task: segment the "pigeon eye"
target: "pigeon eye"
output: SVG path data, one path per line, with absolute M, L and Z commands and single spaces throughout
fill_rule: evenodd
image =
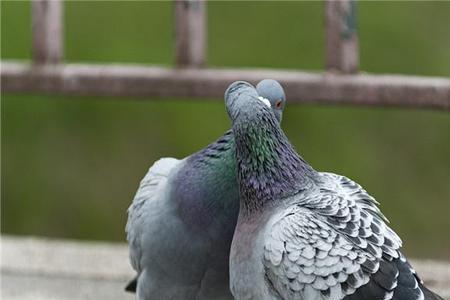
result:
M 275 106 L 277 109 L 281 109 L 282 105 L 282 100 L 277 100 L 275 104 Z

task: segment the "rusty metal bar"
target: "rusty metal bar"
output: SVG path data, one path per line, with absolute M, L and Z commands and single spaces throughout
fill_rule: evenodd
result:
M 206 61 L 206 4 L 204 0 L 174 0 L 175 20 L 175 33 L 176 55 L 176 65 L 180 67 L 200 67 L 204 65 Z
M 63 2 L 60 0 L 33 0 L 31 8 L 32 10 L 32 23 L 33 45 L 33 61 L 38 64 L 55 63 L 61 62 L 63 55 Z
M 356 0 L 325 0 L 325 11 L 326 59 L 326 69 L 330 71 L 338 71 L 344 73 L 355 73 L 358 71 L 359 59 L 359 51 L 357 31 L 356 26 Z

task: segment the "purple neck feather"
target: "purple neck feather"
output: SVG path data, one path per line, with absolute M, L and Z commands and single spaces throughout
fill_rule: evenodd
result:
M 246 113 L 242 111 L 234 121 L 233 128 L 235 138 L 238 175 L 241 203 L 241 208 L 248 212 L 258 210 L 267 204 L 295 194 L 305 188 L 306 184 L 315 176 L 316 171 L 298 155 L 293 147 L 289 142 L 271 111 L 266 107 L 257 112 Z

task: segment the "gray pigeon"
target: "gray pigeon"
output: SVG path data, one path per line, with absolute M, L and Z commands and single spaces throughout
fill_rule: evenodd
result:
M 228 299 L 232 297 L 229 288 L 229 251 L 239 209 L 239 202 L 234 153 L 235 149 L 232 131 L 230 130 L 216 141 L 198 152 L 181 160 L 170 158 L 163 158 L 155 162 L 141 182 L 139 188 L 129 209 L 126 229 L 129 246 L 131 263 L 138 276 L 125 289 L 129 291 L 136 291 L 138 299 Z M 272 106 L 277 122 L 281 121 L 283 109 L 285 105 L 285 95 L 281 86 L 275 80 L 264 80 L 257 85 L 258 96 Z
M 414 270 L 400 251 L 402 241 L 388 225 L 387 221 L 378 208 L 378 203 L 358 184 L 344 176 L 316 171 L 298 155 L 281 129 L 267 101 L 261 101 L 253 87 L 240 81 L 230 86 L 225 96 L 228 113 L 233 123 L 232 128 L 235 137 L 237 170 L 240 195 L 240 211 L 230 253 L 230 288 L 235 299 L 252 299 L 355 300 L 420 300 L 443 299 L 426 288 Z

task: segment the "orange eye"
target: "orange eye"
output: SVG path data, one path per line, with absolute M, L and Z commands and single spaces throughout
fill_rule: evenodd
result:
M 277 100 L 275 104 L 275 106 L 277 109 L 281 109 L 282 105 L 282 100 Z

